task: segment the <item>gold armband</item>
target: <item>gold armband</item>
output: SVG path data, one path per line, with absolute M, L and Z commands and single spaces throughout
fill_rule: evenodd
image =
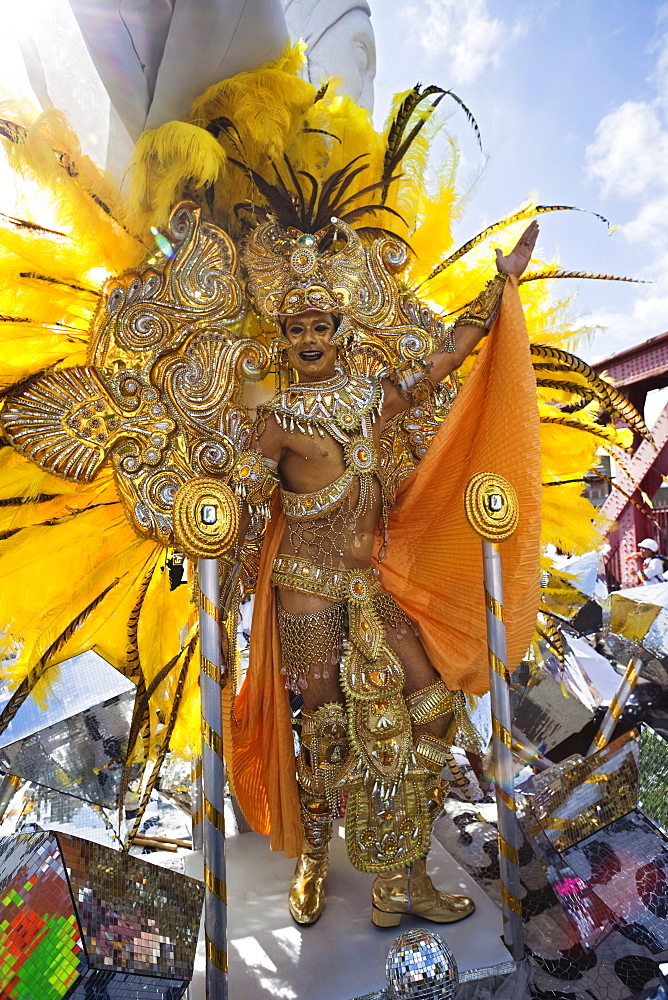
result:
M 415 691 L 406 697 L 406 703 L 412 723 L 417 726 L 426 725 L 438 718 L 450 714 L 453 710 L 455 699 L 454 692 L 448 690 L 443 681 L 439 680 L 433 684 Z
M 260 452 L 250 451 L 240 455 L 235 465 L 231 478 L 231 485 L 239 497 L 246 501 L 248 505 L 266 517 L 270 517 L 270 501 L 273 493 L 279 483 L 279 479 L 275 469 L 271 468 L 269 461 Z
M 497 272 L 494 278 L 490 279 L 481 293 L 467 308 L 465 312 L 459 315 L 456 320 L 456 325 L 469 325 L 476 326 L 482 329 L 489 330 L 499 310 L 503 292 L 508 276 L 505 272 Z

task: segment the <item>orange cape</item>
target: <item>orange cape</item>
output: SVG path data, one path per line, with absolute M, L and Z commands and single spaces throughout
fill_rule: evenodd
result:
M 472 372 L 421 462 L 400 489 L 390 518 L 387 556 L 379 565 L 381 582 L 419 626 L 427 654 L 449 688 L 480 695 L 489 688 L 481 541 L 467 522 L 463 500 L 466 484 L 477 472 L 495 472 L 509 479 L 517 492 L 521 517 L 515 534 L 501 546 L 509 666 L 512 671 L 525 653 L 534 630 L 539 594 L 540 476 L 539 424 L 535 381 L 525 323 L 515 280 L 510 278 L 504 293 L 500 314 Z M 237 722 L 232 724 L 232 776 L 239 804 L 254 830 L 269 834 L 271 847 L 295 856 L 300 852 L 302 836 L 295 771 L 295 755 L 288 695 L 280 671 L 280 651 L 271 575 L 272 561 L 278 553 L 285 520 L 276 509 L 263 548 L 255 601 L 248 674 L 234 706 Z

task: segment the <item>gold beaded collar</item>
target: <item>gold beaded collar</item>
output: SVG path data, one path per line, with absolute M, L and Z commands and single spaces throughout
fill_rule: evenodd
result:
M 318 382 L 293 384 L 262 406 L 262 411 L 274 413 L 280 425 L 287 431 L 299 430 L 312 436 L 314 427 L 321 437 L 327 431 L 337 440 L 345 442 L 352 433 L 367 433 L 381 410 L 383 399 L 383 388 L 377 379 L 358 375 L 351 375 L 341 369 L 332 378 Z

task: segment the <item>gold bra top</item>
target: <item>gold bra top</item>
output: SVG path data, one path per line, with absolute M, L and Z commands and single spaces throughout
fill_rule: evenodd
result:
M 280 495 L 283 511 L 289 519 L 307 519 L 320 517 L 341 503 L 349 491 L 355 477 L 355 473 L 346 468 L 343 474 L 331 484 L 323 489 L 312 493 L 296 493 L 280 488 Z
M 377 477 L 383 486 L 382 476 L 379 469 L 373 442 L 361 437 L 357 437 L 346 441 L 344 448 L 346 467 L 342 475 L 329 485 L 318 491 L 310 493 L 296 493 L 280 488 L 280 494 L 283 511 L 289 519 L 314 519 L 322 516 L 340 504 L 349 492 L 356 478 Z

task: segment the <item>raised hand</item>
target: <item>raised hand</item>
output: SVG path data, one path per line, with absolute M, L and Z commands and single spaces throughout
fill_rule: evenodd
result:
M 539 232 L 539 224 L 534 219 L 521 236 L 518 242 L 510 253 L 504 256 L 499 248 L 496 248 L 496 265 L 498 270 L 517 277 L 521 276 L 530 261 Z

